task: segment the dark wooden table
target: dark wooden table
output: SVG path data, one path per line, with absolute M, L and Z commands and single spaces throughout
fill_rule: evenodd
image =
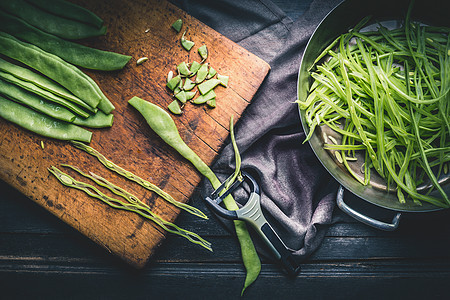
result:
M 215 252 L 210 253 L 171 234 L 148 265 L 142 270 L 132 269 L 13 189 L 4 182 L 0 182 L 0 298 L 5 299 L 166 299 L 238 299 L 245 273 L 239 259 L 239 248 L 235 238 L 213 219 L 207 227 L 195 218 L 182 214 L 176 222 L 182 227 L 197 232 L 214 244 Z M 389 299 L 449 298 L 448 286 L 450 278 L 450 210 L 424 214 L 404 214 L 399 228 L 394 232 L 383 232 L 354 221 L 339 223 L 330 227 L 320 248 L 303 263 L 301 273 L 294 279 L 286 277 L 275 265 L 264 259 L 260 277 L 242 298 L 255 299 Z M 293 18 L 298 17 L 308 6 L 309 1 L 275 0 L 277 4 Z M 392 212 L 369 208 L 375 215 L 392 217 Z M 192 203 L 204 211 L 208 211 L 199 197 L 195 196 Z M 353 199 L 357 205 L 362 202 L 357 199 Z

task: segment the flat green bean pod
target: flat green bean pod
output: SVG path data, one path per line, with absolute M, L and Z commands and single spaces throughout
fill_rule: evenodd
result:
M 30 82 L 39 87 L 65 99 L 78 105 L 79 105 L 89 111 L 94 113 L 98 110 L 92 108 L 82 100 L 74 95 L 56 82 L 46 77 L 34 72 L 33 71 L 15 64 L 11 63 L 0 58 L 0 70 L 4 72 L 8 73 L 19 79 Z
M 132 57 L 112 52 L 91 48 L 80 44 L 65 40 L 51 34 L 49 34 L 30 25 L 18 18 L 0 11 L 0 30 L 8 33 L 20 39 L 37 46 L 43 50 L 58 56 L 68 62 L 84 68 L 107 71 L 118 70 L 123 68 Z
M 127 102 L 140 112 L 154 132 L 160 136 L 165 142 L 193 164 L 196 169 L 211 182 L 214 189 L 220 188 L 221 183 L 214 173 L 188 145 L 183 141 L 173 120 L 167 112 L 156 105 L 137 97 L 133 97 Z M 259 258 L 244 221 L 235 220 L 234 225 L 241 249 L 241 253 L 244 265 L 247 271 L 247 275 L 242 292 L 251 284 L 255 281 L 259 274 L 261 269 L 261 264 Z M 236 210 L 239 208 L 231 195 L 229 195 L 223 201 L 228 210 Z
M 87 118 L 81 118 L 77 116 L 73 121 L 74 124 L 91 128 L 105 128 L 110 127 L 113 125 L 114 115 L 112 114 L 106 114 L 102 111 L 98 111 L 98 112 L 94 114 L 90 114 Z
M 97 107 L 102 99 L 97 90 L 93 84 L 93 80 L 78 69 L 55 55 L 44 51 L 30 44 L 22 42 L 7 34 L 0 32 L 0 53 L 19 61 L 38 71 L 54 80 L 84 101 L 93 108 Z
M 1 79 L 0 80 L 0 93 L 9 98 L 13 100 L 37 111 L 59 120 L 69 122 L 73 122 L 77 116 L 71 112 L 64 107 L 54 103 L 49 102 L 33 93 L 28 92 L 25 90 L 13 84 L 10 84 Z
M 48 116 L 35 111 L 10 100 L 8 100 L 0 96 L 0 117 L 5 119 L 30 131 L 43 136 L 60 140 L 74 140 L 89 143 L 92 137 L 92 133 L 80 127 L 73 124 L 57 120 Z
M 103 20 L 92 12 L 80 6 L 70 2 L 62 0 L 25 0 L 30 3 L 36 6 L 55 15 L 57 15 L 83 23 L 89 24 L 97 28 L 101 28 L 103 25 Z
M 71 40 L 80 39 L 103 35 L 107 32 L 105 25 L 99 28 L 88 24 L 63 17 L 53 13 L 48 12 L 33 5 L 24 0 L 9 0 L 7 1 L 0 1 L 0 8 L 9 13 L 15 15 L 30 24 L 44 31 L 62 38 Z
M 0 72 L 0 78 L 3 80 L 20 87 L 26 90 L 55 103 L 61 105 L 65 107 L 74 113 L 84 118 L 86 118 L 90 115 L 80 107 L 73 103 L 67 100 L 49 92 L 37 86 L 30 82 L 19 79 L 8 73 Z

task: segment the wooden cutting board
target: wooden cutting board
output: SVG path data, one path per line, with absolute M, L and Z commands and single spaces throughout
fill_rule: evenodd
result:
M 206 163 L 211 164 L 218 154 L 227 136 L 231 114 L 236 122 L 251 100 L 270 69 L 268 64 L 168 2 L 153 0 L 103 0 L 99 1 L 77 0 L 75 2 L 91 10 L 103 19 L 108 29 L 107 35 L 82 41 L 85 45 L 129 55 L 133 57 L 123 70 L 115 72 L 84 71 L 92 77 L 116 107 L 113 128 L 93 130 L 92 146 L 114 162 L 137 175 L 154 183 L 182 202 L 187 202 L 202 178 L 188 162 L 163 142 L 148 126 L 141 115 L 126 103 L 131 97 L 137 96 L 157 104 L 164 108 L 172 101 L 172 96 L 165 86 L 167 73 L 182 61 L 201 60 L 196 50 L 205 43 L 209 50 L 208 62 L 221 74 L 230 76 L 229 87 L 216 87 L 217 107 L 213 109 L 191 104 L 185 106 L 183 116 L 173 116 L 182 138 Z M 143 267 L 164 239 L 166 232 L 151 222 L 132 213 L 113 209 L 79 191 L 62 186 L 48 171 L 48 167 L 66 163 L 76 166 L 85 171 L 92 171 L 133 193 L 148 203 L 153 211 L 170 221 L 174 221 L 180 211 L 157 196 L 107 170 L 94 158 L 67 143 L 38 136 L 0 119 L 0 178 L 97 243 L 135 267 Z M 186 38 L 195 42 L 194 48 L 189 52 L 183 49 L 180 44 L 181 33 L 176 33 L 170 25 L 180 17 L 189 28 Z M 136 65 L 136 60 L 145 56 L 150 59 L 141 65 Z M 81 180 L 75 173 L 67 172 Z M 211 221 L 205 220 L 205 227 Z

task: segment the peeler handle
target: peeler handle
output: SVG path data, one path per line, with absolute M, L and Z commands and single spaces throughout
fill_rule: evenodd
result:
M 296 276 L 300 269 L 294 259 L 290 250 L 286 246 L 278 235 L 266 220 L 262 212 L 260 204 L 260 197 L 258 193 L 251 193 L 250 197 L 245 206 L 234 212 L 236 212 L 238 219 L 247 221 L 252 225 L 276 257 L 280 261 L 287 273 L 291 276 Z

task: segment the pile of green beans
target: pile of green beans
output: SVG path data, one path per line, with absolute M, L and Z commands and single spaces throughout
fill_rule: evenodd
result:
M 179 227 L 171 222 L 165 220 L 158 215 L 151 211 L 149 206 L 134 195 L 122 188 L 110 182 L 104 178 L 91 172 L 88 174 L 73 166 L 64 164 L 63 167 L 69 168 L 75 171 L 79 174 L 91 180 L 100 186 L 106 188 L 116 195 L 124 199 L 125 201 L 106 195 L 95 186 L 75 179 L 66 173 L 53 166 L 47 170 L 54 175 L 63 185 L 84 191 L 86 193 L 90 196 L 98 199 L 114 208 L 133 212 L 143 217 L 152 221 L 168 232 L 181 236 L 193 243 L 201 246 L 210 251 L 212 251 L 211 244 L 197 234 Z
M 152 130 L 170 146 L 185 158 L 204 176 L 210 181 L 215 190 L 221 185 L 220 181 L 206 163 L 202 161 L 200 157 L 183 141 L 173 120 L 167 112 L 158 106 L 138 97 L 133 97 L 127 102 L 131 105 L 143 116 Z M 235 220 L 234 223 L 236 234 L 240 244 L 241 250 L 241 254 L 247 274 L 242 292 L 255 281 L 259 274 L 261 269 L 261 263 L 249 233 L 245 221 Z M 228 210 L 236 210 L 239 208 L 232 196 L 228 195 L 223 201 Z
M 445 208 L 450 207 L 450 202 L 438 179 L 447 177 L 450 154 L 450 28 L 427 26 L 410 21 L 411 5 L 404 24 L 401 28 L 389 30 L 380 23 L 378 30 L 364 32 L 360 30 L 369 19 L 365 19 L 354 29 L 334 40 L 316 60 L 310 70 L 313 81 L 309 95 L 305 101 L 297 101 L 300 108 L 305 111 L 306 121 L 311 129 L 305 141 L 310 138 L 316 127 L 328 126 L 342 136 L 341 144 L 329 143 L 325 141 L 324 147 L 335 153 L 337 161 L 345 166 L 352 175 L 364 185 L 369 184 L 371 171 L 375 170 L 386 182 L 388 189 L 391 185 L 396 187 L 398 199 L 402 203 L 413 200 L 418 206 L 423 201 Z M 348 162 L 355 159 L 355 151 L 363 151 L 365 160 L 362 171 L 364 180 L 350 168 Z M 435 196 L 430 195 L 430 191 L 437 191 Z
M 114 106 L 100 89 L 96 82 L 77 67 L 106 71 L 122 69 L 132 57 L 126 55 L 90 48 L 76 43 L 71 40 L 97 36 L 105 34 L 106 28 L 100 18 L 88 10 L 64 0 L 12 0 L 0 2 L 0 93 L 5 99 L 20 104 L 11 106 L 18 110 L 22 110 L 21 114 L 33 110 L 33 115 L 54 118 L 57 124 L 69 123 L 73 126 L 81 126 L 91 128 L 112 127 Z M 46 130 L 46 136 L 59 139 L 58 130 Z M 20 126 L 24 123 L 14 118 L 17 114 L 9 114 L 8 120 Z M 36 133 L 43 132 L 32 127 L 26 128 Z M 85 135 L 81 139 L 74 136 L 75 140 L 87 141 Z
M 206 45 L 203 45 L 197 49 L 201 59 L 200 63 L 194 60 L 192 63 L 181 62 L 176 69 L 177 74 L 175 77 L 173 71 L 168 72 L 166 87 L 172 91 L 174 100 L 168 105 L 168 109 L 174 114 L 178 115 L 182 114 L 183 109 L 188 101 L 197 105 L 206 103 L 209 108 L 216 108 L 216 96 L 214 89 L 218 86 L 228 87 L 229 76 L 219 74 L 210 64 L 205 62 L 208 57 L 208 50 Z M 188 51 L 194 46 L 194 42 L 185 39 L 186 28 L 181 38 L 181 43 L 184 49 Z M 183 23 L 180 18 L 172 24 L 172 28 L 179 34 Z M 196 97 L 198 91 L 201 94 Z

